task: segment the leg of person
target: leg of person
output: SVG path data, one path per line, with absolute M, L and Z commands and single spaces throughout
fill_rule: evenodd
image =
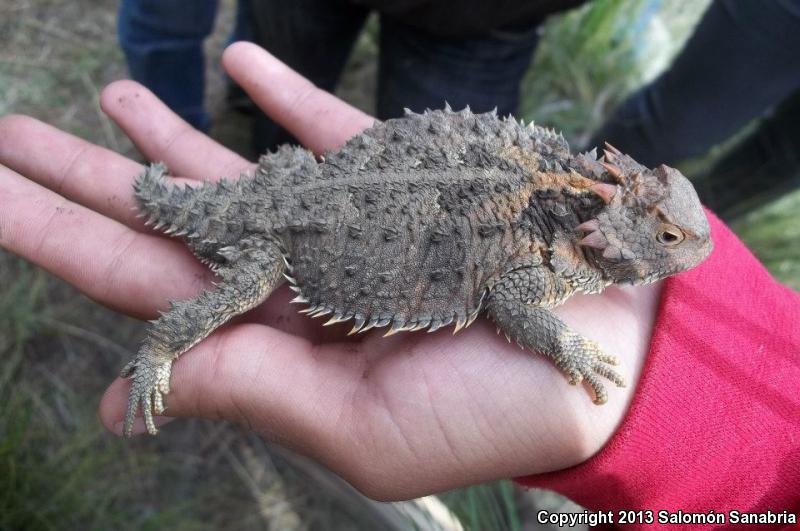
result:
M 356 39 L 369 13 L 369 9 L 351 4 L 348 0 L 298 0 L 291 2 L 282 2 L 278 0 L 266 0 L 252 3 L 255 42 L 319 87 L 328 91 L 334 90 Z M 254 147 L 259 154 L 278 145 L 294 140 L 291 135 L 264 115 L 258 114 L 254 126 Z
M 238 0 L 236 10 L 235 24 L 232 32 L 227 41 L 228 45 L 238 41 L 254 41 L 254 33 L 253 4 L 252 0 Z M 229 107 L 244 114 L 253 115 L 260 112 L 257 106 L 241 87 L 236 84 L 231 78 L 226 75 L 226 101 Z
M 709 148 L 730 136 L 751 120 L 759 116 L 800 87 L 800 0 L 777 0 L 769 2 L 752 2 L 748 0 L 719 0 L 712 3 L 685 47 L 665 73 L 625 101 L 593 138 L 592 146 L 608 141 L 648 166 L 676 161 L 705 153 Z
M 149 88 L 173 110 L 193 126 L 207 132 L 211 121 L 204 108 L 204 65 L 203 42 L 212 30 L 217 8 L 217 0 L 193 0 L 189 2 L 181 0 L 123 0 L 120 6 L 118 22 L 118 37 L 127 60 L 131 77 Z
M 800 186 L 800 89 L 784 102 L 749 135 L 734 147 L 703 176 L 694 183 L 705 204 L 723 218 L 729 220 L 760 206 L 779 195 Z
M 457 110 L 469 105 L 475 113 L 489 111 L 496 107 L 501 115 L 516 113 L 519 101 L 519 85 L 529 66 L 537 41 L 537 21 L 523 27 L 492 30 L 483 35 L 462 37 L 438 36 L 410 26 L 387 15 L 381 15 L 381 24 L 377 114 L 380 119 L 402 116 L 404 107 L 421 113 L 426 108 L 443 108 L 445 101 Z
M 234 27 L 228 40 L 228 44 L 238 41 L 253 41 L 254 36 L 253 5 L 253 0 L 238 0 L 237 3 Z
M 192 300 L 172 302 L 170 309 L 153 322 L 137 355 L 121 372 L 122 377 L 133 376 L 123 433 L 130 437 L 137 410 L 141 407 L 147 431 L 154 435 L 157 431 L 152 417 L 164 412 L 163 396 L 169 393 L 169 381 L 174 360 L 231 318 L 248 310 L 263 302 L 280 283 L 285 267 L 278 245 L 265 240 L 254 240 L 236 260 L 217 270 L 220 280 L 214 289 L 205 291 Z

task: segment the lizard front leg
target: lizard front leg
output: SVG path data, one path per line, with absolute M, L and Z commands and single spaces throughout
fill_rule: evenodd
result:
M 228 262 L 217 271 L 220 279 L 215 288 L 202 293 L 194 299 L 172 302 L 170 309 L 153 322 L 137 355 L 121 372 L 122 377 L 133 377 L 124 425 L 124 436 L 131 436 L 136 412 L 141 405 L 147 431 L 151 434 L 158 433 L 152 417 L 164 413 L 163 396 L 169 393 L 169 381 L 173 361 L 231 318 L 260 304 L 279 284 L 285 267 L 282 257 L 276 244 L 266 241 L 245 241 L 241 251 L 231 249 L 226 255 Z
M 506 273 L 493 287 L 489 294 L 487 306 L 488 313 L 502 331 L 525 348 L 541 352 L 550 357 L 559 368 L 567 374 L 570 383 L 575 385 L 585 380 L 594 391 L 596 405 L 607 402 L 607 393 L 599 377 L 604 377 L 621 387 L 625 385 L 624 379 L 609 366 L 618 364 L 617 358 L 605 353 L 596 342 L 584 337 L 571 329 L 549 309 L 565 300 L 574 290 L 564 281 L 544 267 L 527 267 Z

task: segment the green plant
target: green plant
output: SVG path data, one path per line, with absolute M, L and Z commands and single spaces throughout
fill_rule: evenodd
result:
M 796 191 L 733 222 L 732 227 L 747 245 L 777 279 L 795 289 L 800 291 L 800 250 L 797 244 L 800 240 L 800 224 L 797 220 L 797 214 L 800 210 L 800 191 Z
M 517 531 L 521 529 L 514 492 L 514 487 L 510 481 L 500 481 L 495 483 L 469 487 L 446 493 L 440 496 L 442 500 L 458 518 L 466 530 L 475 530 L 498 531 L 502 530 Z

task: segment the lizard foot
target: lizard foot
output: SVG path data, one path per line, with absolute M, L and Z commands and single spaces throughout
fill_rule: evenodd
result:
M 558 340 L 558 351 L 554 359 L 557 366 L 566 373 L 570 384 L 576 385 L 585 380 L 595 393 L 594 404 L 601 405 L 607 402 L 608 396 L 604 386 L 599 377 L 599 375 L 613 382 L 619 387 L 625 387 L 625 379 L 610 366 L 618 365 L 619 361 L 616 357 L 605 353 L 598 343 L 568 330 Z
M 153 360 L 145 354 L 141 353 L 120 371 L 122 377 L 133 377 L 123 431 L 125 437 L 131 437 L 133 433 L 133 426 L 137 410 L 141 407 L 146 429 L 149 434 L 155 435 L 158 431 L 153 420 L 153 415 L 161 415 L 165 409 L 163 397 L 170 392 L 169 384 L 171 372 L 172 360 Z

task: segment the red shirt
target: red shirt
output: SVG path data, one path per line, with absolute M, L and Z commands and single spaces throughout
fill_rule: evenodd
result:
M 619 510 L 650 510 L 655 524 L 659 523 L 659 511 L 724 514 L 727 527 L 736 516 L 730 511 L 767 513 L 800 512 L 800 295 L 777 282 L 723 223 L 709 213 L 715 247 L 710 257 L 699 267 L 666 280 L 646 364 L 630 409 L 619 430 L 598 454 L 574 468 L 518 479 L 522 485 L 554 489 L 591 510 L 611 511 L 617 523 Z M 782 523 L 758 528 L 800 528 Z

